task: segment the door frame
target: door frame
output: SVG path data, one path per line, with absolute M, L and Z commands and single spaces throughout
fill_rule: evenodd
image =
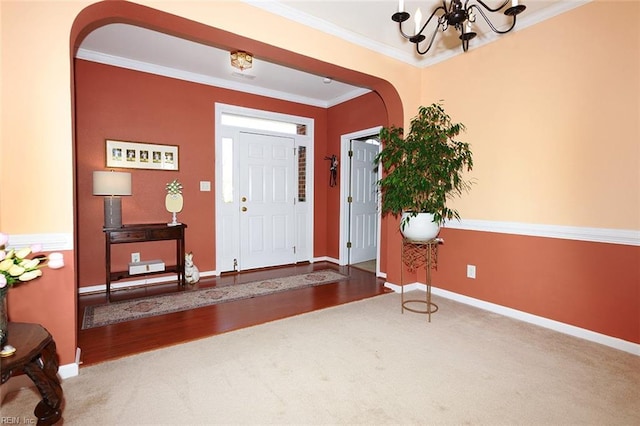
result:
M 214 172 L 215 180 L 215 190 L 214 203 L 216 275 L 223 273 L 222 267 L 225 262 L 222 257 L 223 237 L 222 208 L 222 139 L 232 133 L 243 131 L 251 133 L 261 133 L 294 138 L 295 149 L 301 146 L 306 146 L 306 200 L 304 204 L 296 201 L 296 212 L 295 225 L 297 230 L 304 229 L 304 232 L 298 232 L 296 236 L 296 262 L 306 261 L 313 262 L 314 256 L 313 250 L 314 244 L 314 137 L 314 118 L 298 116 L 287 114 L 267 111 L 216 102 L 214 106 L 215 134 L 214 142 L 215 156 Z M 221 118 L 223 113 L 235 114 L 249 117 L 300 124 L 306 126 L 306 134 L 302 135 L 265 131 L 248 128 L 222 125 Z M 234 183 L 238 178 L 238 158 L 234 154 Z M 233 204 L 239 210 L 239 200 L 235 197 Z M 294 170 L 298 171 L 298 166 L 296 162 Z M 239 246 L 235 250 L 239 250 Z
M 350 133 L 341 135 L 340 158 L 342 159 L 340 166 L 340 224 L 339 253 L 339 265 L 348 265 L 348 253 L 347 244 L 349 237 L 349 226 L 348 215 L 349 207 L 347 199 L 347 195 L 349 191 L 349 183 L 351 180 L 349 174 L 349 150 L 351 139 L 358 139 L 369 136 L 378 136 L 382 126 L 374 127 Z M 376 236 L 377 240 L 376 257 L 376 276 L 381 276 L 380 265 L 380 252 L 381 230 L 380 197 L 378 197 L 378 203 L 377 210 L 378 212 Z M 380 168 L 378 171 L 378 179 L 381 175 Z

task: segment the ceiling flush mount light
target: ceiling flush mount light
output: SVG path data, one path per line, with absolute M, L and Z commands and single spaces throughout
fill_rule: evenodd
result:
M 441 5 L 434 10 L 424 24 L 422 24 L 422 15 L 418 7 L 414 16 L 415 31 L 413 35 L 406 34 L 402 28 L 402 23 L 410 19 L 410 14 L 404 11 L 404 0 L 399 0 L 398 11 L 391 16 L 392 20 L 399 23 L 399 28 L 401 35 L 416 45 L 416 51 L 422 55 L 426 54 L 431 48 L 436 35 L 439 29 L 444 32 L 451 26 L 458 31 L 463 50 L 467 52 L 470 40 L 478 34 L 472 30 L 472 25 L 476 20 L 477 11 L 495 33 L 502 34 L 509 32 L 516 26 L 516 16 L 525 10 L 527 6 L 518 4 L 518 0 L 503 0 L 498 7 L 492 8 L 480 0 L 443 0 Z M 501 11 L 505 15 L 512 18 L 510 26 L 505 30 L 501 30 L 495 27 L 488 17 L 486 12 L 496 13 Z M 421 50 L 420 44 L 428 38 L 424 33 L 434 16 L 437 21 L 435 28 L 431 34 L 426 49 Z
M 239 69 L 243 71 L 252 67 L 253 61 L 253 55 L 250 53 L 242 51 L 234 51 L 230 53 L 231 66 Z

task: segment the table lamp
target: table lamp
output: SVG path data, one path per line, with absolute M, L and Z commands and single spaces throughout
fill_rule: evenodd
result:
M 127 196 L 132 195 L 131 184 L 131 174 L 126 172 L 104 171 L 93 171 L 93 195 L 100 195 L 104 196 L 104 228 L 122 228 L 121 196 Z

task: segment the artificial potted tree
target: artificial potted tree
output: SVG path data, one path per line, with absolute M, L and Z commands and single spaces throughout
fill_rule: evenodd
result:
M 401 231 L 406 239 L 416 241 L 427 241 L 437 236 L 441 225 L 447 220 L 460 219 L 458 211 L 449 207 L 446 203 L 453 197 L 458 196 L 470 189 L 471 181 L 465 178 L 464 171 L 470 171 L 473 166 L 473 159 L 469 144 L 454 139 L 466 128 L 462 123 L 454 123 L 439 102 L 431 105 L 419 107 L 418 114 L 411 121 L 409 134 L 404 135 L 403 129 L 394 126 L 380 129 L 380 138 L 384 147 L 374 160 L 376 166 L 382 165 L 386 173 L 378 182 L 382 198 L 381 207 L 383 215 L 390 213 L 397 217 L 401 215 Z

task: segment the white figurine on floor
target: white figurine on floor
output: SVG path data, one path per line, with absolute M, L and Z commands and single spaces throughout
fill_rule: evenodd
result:
M 191 252 L 185 255 L 185 278 L 186 282 L 190 284 L 194 284 L 198 282 L 200 278 L 199 269 L 194 265 L 193 260 L 193 253 Z

